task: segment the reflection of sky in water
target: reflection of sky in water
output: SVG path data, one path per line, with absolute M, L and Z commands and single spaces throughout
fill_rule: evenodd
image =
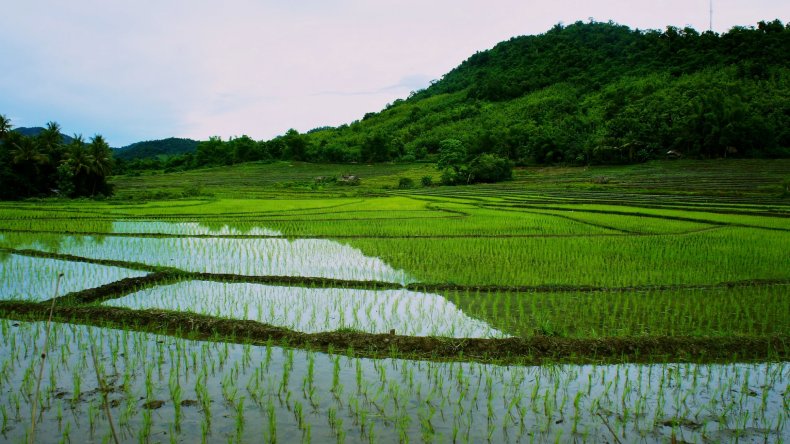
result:
M 59 290 L 59 296 L 72 292 L 101 286 L 124 278 L 144 276 L 146 273 L 115 267 L 73 262 L 44 258 L 36 258 L 16 255 L 12 255 L 0 261 L 0 300 L 16 299 L 40 301 L 52 298 L 54 294 L 58 273 L 64 273 Z
M 352 280 L 374 280 L 405 284 L 415 281 L 402 270 L 395 270 L 378 258 L 366 256 L 358 249 L 328 239 L 300 239 L 292 240 L 281 238 L 228 239 L 224 238 L 163 238 L 103 237 L 100 241 L 90 236 L 64 236 L 56 252 L 91 258 L 126 261 L 179 268 L 186 271 L 261 276 L 295 276 L 318 277 Z M 30 248 L 51 251 L 57 248 L 34 241 L 16 248 Z M 188 226 L 179 229 L 188 230 L 193 229 Z M 191 224 L 168 224 L 173 226 Z M 258 229 L 262 234 L 267 229 Z M 171 227 L 174 231 L 180 228 Z
M 193 426 L 206 421 L 202 408 L 183 408 L 181 432 L 173 432 L 172 381 L 180 381 L 181 399 L 200 400 L 197 388 L 204 389 L 214 432 L 208 441 L 229 440 L 224 431 L 235 431 L 238 406 L 242 405 L 246 424 L 239 442 L 259 442 L 267 438 L 268 413 L 260 411 L 272 397 L 278 441 L 301 441 L 300 423 L 293 407 L 299 402 L 305 412 L 301 420 L 311 427 L 313 443 L 338 441 L 327 412 L 334 411 L 350 441 L 369 441 L 360 433 L 362 417 L 367 431 L 373 429 L 377 442 L 397 442 L 401 432 L 411 442 L 426 441 L 425 422 L 429 417 L 437 442 L 450 442 L 455 429 L 458 442 L 613 442 L 612 433 L 623 443 L 702 442 L 785 442 L 790 438 L 786 401 L 790 379 L 790 363 L 732 364 L 665 364 L 506 366 L 468 362 L 434 362 L 398 359 L 363 359 L 296 349 L 195 341 L 143 333 L 54 323 L 47 369 L 55 372 L 53 379 L 45 375 L 41 391 L 48 397 L 63 391 L 66 399 L 52 400 L 53 408 L 44 410 L 38 437 L 43 443 L 60 441 L 64 427 L 71 427 L 72 436 L 109 436 L 108 421 L 87 421 L 88 402 L 101 406 L 101 398 L 90 356 L 92 346 L 109 374 L 130 375 L 117 380 L 132 396 L 118 396 L 118 412 L 128 412 L 128 429 L 134 437 L 143 427 L 145 411 L 138 396 L 147 393 L 146 372 L 151 371 L 151 399 L 165 400 L 165 406 L 151 416 L 151 436 L 172 436 L 182 442 L 201 442 L 201 427 Z M 20 394 L 20 390 L 30 390 L 28 365 L 18 365 L 26 349 L 19 344 L 34 344 L 47 327 L 45 322 L 10 327 L 12 321 L 2 320 L 4 335 L 0 335 L 0 358 L 12 363 L 4 368 L 0 405 L 21 404 L 22 411 L 30 411 L 31 396 Z M 75 390 L 72 381 L 81 381 L 82 402 L 75 415 L 63 414 L 63 424 L 55 420 L 58 402 L 68 403 Z M 25 441 L 25 414 L 15 422 L 11 414 L 11 426 L 2 437 L 9 442 Z M 223 401 L 235 391 L 235 402 Z
M 236 228 L 225 225 L 217 229 L 213 229 L 194 222 L 189 222 L 177 223 L 157 221 L 116 221 L 112 223 L 112 233 L 141 233 L 139 234 L 151 233 L 183 235 L 239 235 L 262 236 L 282 236 L 282 233 L 276 230 L 260 227 L 253 227 L 248 230 L 243 231 Z
M 258 284 L 189 281 L 145 290 L 105 303 L 111 305 L 139 309 L 155 308 L 179 311 L 189 311 L 202 314 L 240 319 L 249 319 L 308 333 L 350 328 L 373 333 L 387 333 L 393 328 L 399 335 L 465 337 L 504 337 L 502 333 L 490 327 L 485 323 L 467 316 L 453 304 L 439 295 L 413 292 L 405 290 L 386 290 L 382 291 L 349 289 L 266 286 Z

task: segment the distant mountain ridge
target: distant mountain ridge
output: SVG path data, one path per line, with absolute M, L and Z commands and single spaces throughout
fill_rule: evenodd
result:
M 19 127 L 12 130 L 27 137 L 35 137 L 46 129 L 42 127 Z M 74 140 L 74 138 L 67 135 L 61 133 L 62 138 L 64 144 L 67 144 Z
M 113 154 L 115 158 L 126 160 L 153 158 L 161 156 L 170 156 L 186 154 L 195 152 L 199 143 L 200 142 L 192 139 L 171 137 L 164 139 L 137 142 L 120 148 L 113 148 Z M 36 137 L 46 129 L 42 127 L 19 127 L 12 130 L 26 137 Z M 62 139 L 64 144 L 70 144 L 75 138 L 61 133 Z
M 166 139 L 137 142 L 114 150 L 114 157 L 125 160 L 148 158 L 163 156 L 169 156 L 193 153 L 196 151 L 199 141 L 186 138 L 178 138 L 172 137 Z

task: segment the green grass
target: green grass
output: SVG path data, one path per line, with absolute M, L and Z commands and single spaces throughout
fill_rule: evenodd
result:
M 370 193 L 381 193 L 383 189 L 396 188 L 400 177 L 409 177 L 419 184 L 422 177 L 431 175 L 438 183 L 439 173 L 432 164 L 390 164 L 378 165 L 356 164 L 313 164 L 302 162 L 285 162 L 259 163 L 255 162 L 234 166 L 213 168 L 166 174 L 156 172 L 134 177 L 128 176 L 116 176 L 112 181 L 117 190 L 118 198 L 150 199 L 179 197 L 185 194 L 201 194 L 219 197 L 241 197 L 266 198 L 288 196 L 300 196 L 316 192 L 328 194 L 334 197 Z M 330 177 L 337 178 L 343 175 L 357 175 L 361 181 L 360 186 L 346 186 L 330 184 L 323 185 L 316 182 L 317 177 Z
M 544 285 L 586 285 L 620 287 L 647 285 L 708 284 L 754 279 L 787 279 L 790 233 L 741 228 L 722 228 L 712 231 L 680 235 L 647 237 L 633 236 L 553 238 L 456 239 L 354 239 L 346 242 L 369 255 L 378 257 L 398 268 L 409 270 L 419 281 L 431 283 L 451 283 L 469 285 L 535 286 Z
M 790 330 L 790 300 L 787 296 L 790 290 L 788 285 L 697 289 L 593 292 L 497 292 L 451 291 L 442 293 L 467 314 L 487 321 L 491 326 L 509 334 L 525 337 L 540 335 L 568 337 L 700 336 L 715 337 L 737 336 L 786 335 Z

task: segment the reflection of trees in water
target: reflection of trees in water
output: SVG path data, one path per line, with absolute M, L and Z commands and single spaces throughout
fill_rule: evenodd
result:
M 198 222 L 198 225 L 206 228 L 211 231 L 219 231 L 226 227 L 231 230 L 237 230 L 243 233 L 247 231 L 250 227 L 246 227 L 241 223 L 237 223 L 215 220 L 203 220 Z
M 218 233 L 225 232 L 232 233 L 237 232 L 240 234 L 248 234 L 257 228 L 266 231 L 278 231 L 271 227 L 274 224 L 260 222 L 238 221 L 237 222 L 222 220 L 202 220 L 196 222 L 199 227 L 203 227 L 212 232 Z
M 72 236 L 67 234 L 45 233 L 24 233 L 4 232 L 0 231 L 0 246 L 10 249 L 34 249 L 52 252 L 60 252 L 67 241 L 69 246 L 80 246 L 86 243 L 103 244 L 106 239 L 105 235 L 97 234 Z M 42 228 L 52 231 L 89 231 L 93 233 L 107 233 L 112 232 L 112 221 L 96 220 L 86 221 L 86 227 L 78 221 L 70 220 L 60 226 L 52 221 L 46 221 L 47 226 Z M 6 260 L 8 253 L 4 253 L 0 258 L 0 260 Z

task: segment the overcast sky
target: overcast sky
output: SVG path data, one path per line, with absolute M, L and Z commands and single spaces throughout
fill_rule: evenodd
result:
M 51 119 L 59 122 L 67 134 L 104 135 L 113 146 L 173 136 L 203 139 L 215 134 L 224 138 L 246 134 L 256 139 L 269 139 L 293 127 L 302 132 L 315 127 L 347 123 L 429 84 L 474 53 L 514 36 L 543 33 L 557 23 L 581 20 L 613 21 L 636 28 L 664 29 L 668 25 L 708 29 L 709 0 L 598 0 L 578 1 L 556 0 L 293 0 L 229 0 L 223 1 L 183 0 L 71 0 L 16 0 L 4 2 L 0 16 L 0 113 L 10 117 L 14 126 L 42 126 Z M 790 20 L 790 0 L 714 0 L 714 30 L 721 33 L 736 25 L 750 26 L 763 19 Z

